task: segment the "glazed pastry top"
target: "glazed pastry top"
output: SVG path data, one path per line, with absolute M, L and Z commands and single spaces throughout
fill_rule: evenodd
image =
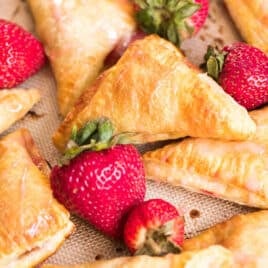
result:
M 95 79 L 103 67 L 103 63 L 105 58 L 118 42 L 129 39 L 136 27 L 133 15 L 132 5 L 126 0 L 119 0 L 115 1 L 107 0 L 45 0 L 28 0 L 36 23 L 36 29 L 45 47 L 45 50 L 49 58 L 57 82 L 58 94 L 58 102 L 61 114 L 65 115 L 75 102 L 80 95 Z
M 49 173 L 49 169 L 46 163 L 39 154 L 29 133 L 26 129 L 21 129 L 6 136 L 0 140 L 0 203 L 1 207 L 0 220 L 0 266 L 5 267 L 19 259 L 34 249 L 42 247 L 43 243 L 70 224 L 69 218 L 69 214 L 53 197 L 47 176 Z M 70 230 L 72 229 L 72 224 Z
M 137 134 L 133 138 L 137 142 L 142 143 L 167 139 L 171 139 L 188 136 L 241 140 L 245 139 L 254 134 L 256 126 L 246 110 L 234 101 L 216 82 L 193 66 L 189 62 L 176 47 L 169 42 L 155 35 L 151 35 L 141 40 L 134 42 L 126 51 L 117 64 L 102 74 L 93 85 L 79 99 L 77 103 L 67 116 L 54 135 L 54 144 L 63 152 L 72 129 L 75 125 L 79 128 L 89 121 L 101 117 L 108 117 L 114 124 L 116 133 L 128 131 Z

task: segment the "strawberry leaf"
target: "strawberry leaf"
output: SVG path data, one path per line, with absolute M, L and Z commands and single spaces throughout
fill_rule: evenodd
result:
M 172 43 L 176 44 L 179 43 L 180 40 L 178 40 L 177 30 L 176 23 L 170 23 L 167 27 L 167 33 L 168 41 L 169 39 Z
M 167 39 L 179 47 L 181 40 L 185 39 L 193 34 L 194 30 L 192 26 L 188 23 L 187 19 L 190 17 L 201 8 L 201 4 L 197 4 L 192 0 L 146 0 L 134 0 L 135 4 L 139 6 L 139 10 L 136 14 L 136 18 L 142 30 L 147 33 L 156 33 L 162 37 Z
M 179 9 L 179 13 L 181 18 L 184 19 L 191 16 L 198 10 L 199 10 L 200 6 L 201 5 L 188 3 L 186 4 L 185 4 Z
M 227 55 L 227 52 L 223 51 L 220 52 L 218 49 L 211 46 L 208 46 L 207 52 L 206 53 L 204 57 L 205 63 L 204 62 L 201 66 L 208 74 L 210 76 L 215 80 L 218 81 L 219 77 L 220 74 L 223 68 L 224 62 Z
M 75 157 L 79 154 L 86 150 L 98 151 L 102 150 L 107 149 L 117 144 L 127 144 L 131 143 L 130 136 L 136 135 L 136 133 L 127 132 L 118 134 L 113 136 L 114 131 L 112 123 L 108 118 L 98 118 L 100 119 L 93 120 L 86 123 L 82 128 L 78 130 L 76 125 L 73 127 L 71 137 L 67 145 L 67 148 L 64 154 L 63 158 L 61 162 L 64 163 L 68 163 L 68 161 Z
M 177 245 L 170 239 L 174 230 L 173 231 L 174 220 L 171 220 L 163 225 L 162 227 L 154 229 L 148 229 L 146 235 L 146 239 L 142 246 L 135 252 L 135 255 L 140 255 L 161 256 L 169 253 L 173 253 L 176 254 L 181 252 L 181 248 Z
M 216 58 L 211 56 L 211 58 L 210 56 L 207 62 L 207 72 L 213 79 L 217 81 L 219 77 L 219 75 L 220 69 Z
M 98 129 L 99 139 L 97 139 L 101 142 L 107 142 L 112 138 L 113 134 L 113 126 L 111 122 L 111 121 L 106 118 L 105 118 L 99 122 L 98 125 Z
M 70 137 L 79 145 L 81 145 L 85 143 L 91 136 L 96 130 L 98 125 L 98 122 L 95 120 L 88 122 L 85 126 L 78 131 L 76 130 L 77 133 L 75 137 Z

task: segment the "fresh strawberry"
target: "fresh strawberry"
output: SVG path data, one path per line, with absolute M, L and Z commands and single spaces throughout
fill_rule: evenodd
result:
M 15 86 L 24 81 L 41 68 L 45 61 L 45 56 L 42 44 L 31 34 L 18 25 L 14 23 L 7 21 L 3 19 L 0 19 L 0 88 L 10 88 Z
M 126 245 L 132 254 L 161 255 L 168 253 L 180 253 L 180 247 L 184 240 L 184 219 L 173 205 L 161 199 L 151 199 L 136 206 L 128 215 L 124 228 L 124 240 Z
M 209 47 L 206 56 L 205 54 L 206 65 L 206 69 L 209 75 L 213 77 L 223 88 L 228 93 L 240 104 L 250 111 L 268 102 L 268 57 L 259 49 L 244 43 L 238 42 L 224 47 L 222 51 L 219 51 L 215 48 Z
M 209 4 L 208 0 L 169 0 L 165 1 L 153 0 L 134 0 L 136 13 L 136 18 L 139 25 L 144 32 L 149 33 L 156 33 L 172 42 L 178 46 L 180 45 L 181 41 L 195 35 L 201 28 L 204 24 L 208 15 Z
M 61 166 L 55 166 L 52 171 L 51 176 L 51 184 L 54 195 L 66 208 L 87 220 L 99 230 L 112 237 L 122 237 L 124 217 L 132 207 L 143 201 L 145 194 L 145 177 L 143 164 L 140 154 L 134 146 L 129 144 L 114 144 L 122 142 L 124 136 L 112 136 L 112 128 L 110 120 L 102 120 L 96 121 L 91 121 L 82 129 L 73 133 L 69 148 L 66 152 L 68 163 Z M 92 143 L 86 144 L 87 139 Z
M 195 35 L 203 26 L 208 16 L 209 6 L 209 1 L 207 0 L 196 0 L 194 1 L 197 5 L 198 4 L 201 6 L 199 10 L 196 12 L 190 17 L 189 18 L 189 24 L 193 26 L 194 27 L 194 31 L 191 35 Z

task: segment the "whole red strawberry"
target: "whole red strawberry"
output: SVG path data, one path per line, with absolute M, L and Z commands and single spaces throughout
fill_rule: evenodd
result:
M 24 81 L 41 68 L 45 61 L 45 56 L 44 51 L 42 45 L 32 34 L 28 32 L 18 25 L 14 23 L 1 19 L 0 20 L 0 88 L 10 88 L 15 86 Z
M 81 131 L 76 133 L 73 137 L 72 143 L 73 147 L 66 152 L 70 159 L 68 163 L 62 166 L 55 166 L 52 171 L 51 176 L 51 184 L 54 195 L 66 208 L 87 220 L 99 230 L 112 237 L 120 237 L 122 234 L 124 217 L 132 207 L 143 201 L 145 194 L 145 178 L 144 169 L 141 157 L 136 148 L 132 145 L 120 144 L 114 145 L 115 141 L 120 142 L 120 137 L 112 137 L 111 125 L 109 120 L 99 120 L 87 124 Z M 86 139 L 90 141 L 90 145 L 85 143 Z M 74 147 L 74 142 L 78 143 Z M 112 147 L 105 149 L 110 146 Z
M 161 255 L 169 253 L 180 253 L 180 247 L 184 240 L 184 219 L 173 205 L 161 199 L 151 199 L 136 206 L 130 213 L 125 224 L 124 231 L 124 240 L 131 253 L 139 255 L 145 254 L 148 255 Z
M 250 110 L 254 109 L 268 102 L 268 57 L 259 49 L 244 43 L 239 42 L 228 46 L 225 46 L 221 52 L 216 49 L 209 46 L 206 56 L 205 57 L 208 74 L 212 76 L 223 88 L 226 92 L 232 96 L 236 101 L 247 109 Z
M 196 34 L 201 29 L 205 22 L 208 15 L 209 4 L 208 0 L 169 0 L 165 1 L 151 0 L 152 1 L 144 0 L 134 0 L 137 20 L 139 25 L 144 32 L 149 33 L 156 33 L 179 46 L 182 40 L 186 39 Z

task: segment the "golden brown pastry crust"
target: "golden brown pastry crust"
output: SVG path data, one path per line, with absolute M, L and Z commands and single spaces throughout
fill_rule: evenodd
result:
M 125 0 L 63 0 L 59 1 L 53 0 L 27 0 L 30 6 L 36 23 L 36 28 L 39 35 L 44 44 L 46 52 L 49 58 L 57 82 L 58 94 L 58 102 L 61 115 L 65 115 L 81 94 L 95 79 L 103 67 L 104 60 L 109 53 L 120 40 L 129 39 L 136 26 L 132 13 L 133 13 L 132 4 Z
M 247 141 L 241 142 L 236 142 L 195 138 L 189 138 L 179 142 L 173 143 L 157 150 L 145 153 L 143 157 L 146 175 L 149 179 L 171 183 L 176 186 L 181 186 L 194 191 L 212 195 L 216 197 L 228 200 L 253 207 L 268 208 L 268 185 L 267 181 L 268 171 L 268 151 L 265 145 Z
M 58 149 L 64 150 L 74 124 L 79 128 L 88 121 L 104 116 L 110 118 L 114 125 L 116 133 L 128 131 L 138 134 L 133 138 L 137 142 L 141 143 L 159 140 L 172 139 L 186 136 L 218 138 L 239 140 L 247 138 L 255 132 L 255 125 L 244 108 L 236 103 L 216 82 L 192 66 L 177 48 L 169 42 L 155 35 L 151 35 L 141 40 L 134 42 L 127 50 L 115 66 L 108 70 L 99 77 L 93 86 L 88 89 L 79 99 L 77 103 L 67 116 L 54 135 L 54 142 Z
M 268 244 L 267 236 L 268 228 L 268 211 L 264 210 L 243 215 L 242 214 L 234 216 L 225 222 L 216 225 L 203 232 L 199 236 L 184 241 L 183 248 L 184 251 L 180 254 L 175 255 L 171 254 L 164 257 L 150 257 L 148 256 L 124 257 L 84 264 L 71 266 L 44 265 L 42 268 L 58 268 L 62 267 L 69 268 L 71 267 L 76 268 L 137 268 L 149 267 L 160 268 L 217 268 L 267 268 L 268 256 L 267 250 Z
M 99 261 L 92 263 L 77 265 L 68 266 L 46 265 L 42 266 L 42 268 L 84 268 L 150 268 L 214 268 L 239 268 L 234 264 L 234 259 L 231 252 L 224 248 L 219 246 L 213 246 L 209 248 L 199 251 L 184 252 L 184 253 L 175 255 L 173 254 L 167 255 L 163 257 L 153 257 L 142 255 L 144 256 L 126 257 L 117 258 L 110 260 Z
M 268 149 L 268 106 L 266 106 L 260 109 L 254 110 L 249 113 L 251 117 L 254 121 L 256 125 L 256 133 L 249 139 L 255 142 L 263 144 L 267 146 Z
M 40 92 L 36 89 L 25 89 L 19 88 L 17 89 L 4 89 L 0 90 L 0 133 L 6 130 L 14 123 L 23 117 L 33 106 L 35 104 L 40 100 Z
M 262 50 L 268 55 L 268 4 L 267 0 L 253 0 L 255 1 L 249 0 L 224 0 L 225 3 L 238 29 L 245 40 L 247 42 L 252 45 L 257 47 Z
M 40 262 L 45 258 L 53 253 L 62 242 L 72 231 L 73 225 L 69 219 L 69 213 L 53 197 L 49 184 L 49 180 L 47 176 L 49 168 L 38 152 L 36 148 L 29 132 L 25 129 L 21 129 L 8 135 L 0 140 L 0 205 L 1 209 L 0 218 L 0 267 L 31 267 Z
M 260 268 L 266 268 L 268 263 L 268 254 L 267 250 L 268 246 L 268 241 L 267 237 L 268 231 L 268 211 L 259 211 L 257 212 L 251 213 L 244 215 L 237 215 L 224 223 L 220 223 L 205 231 L 195 237 L 185 241 L 183 248 L 185 250 L 199 250 L 214 245 L 222 245 L 231 251 L 234 255 L 236 262 L 240 263 L 241 267 Z

